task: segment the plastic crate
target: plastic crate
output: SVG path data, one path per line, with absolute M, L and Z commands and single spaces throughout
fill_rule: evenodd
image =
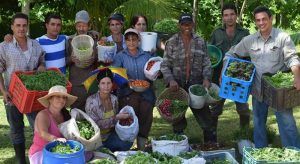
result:
M 227 76 L 226 75 L 225 73 L 230 63 L 234 61 L 252 63 L 250 62 L 245 60 L 234 58 L 229 58 L 227 61 L 226 66 L 222 73 L 222 82 L 220 88 L 219 96 L 223 98 L 228 99 L 242 103 L 246 103 L 248 100 L 251 89 L 251 87 L 253 80 L 255 72 L 255 67 L 249 81 L 247 81 L 231 77 Z
M 44 96 L 48 94 L 48 91 L 33 91 L 27 90 L 25 86 L 21 80 L 18 76 L 21 74 L 27 74 L 29 75 L 34 73 L 36 71 L 31 71 L 25 72 L 21 71 L 17 71 L 12 74 L 12 76 L 11 81 L 9 87 L 9 92 L 12 98 L 13 103 L 18 109 L 21 113 L 29 113 L 41 110 L 45 108 L 45 107 L 40 104 L 37 100 L 39 98 Z M 72 84 L 68 81 L 67 82 L 67 86 L 66 87 L 69 94 L 71 91 Z M 51 68 L 47 70 L 51 70 L 59 72 L 60 72 L 60 70 L 56 68 Z
M 236 158 L 233 158 L 231 154 L 227 152 L 221 152 L 223 153 L 218 153 L 206 155 L 202 155 L 205 160 L 206 160 L 206 164 L 213 164 L 213 160 L 226 160 L 230 161 L 231 164 L 238 164 L 238 162 L 234 159 Z
M 203 155 L 209 155 L 213 154 L 227 152 L 225 153 L 229 153 L 233 156 L 232 157 L 236 158 L 236 155 L 235 148 L 230 148 L 232 149 L 217 150 L 205 151 L 201 151 L 199 152 Z
M 282 111 L 285 109 L 292 108 L 300 105 L 300 91 L 297 91 L 294 87 L 286 88 L 276 88 L 273 86 L 271 84 L 266 78 L 267 76 L 271 76 L 274 74 L 267 73 L 265 74 L 263 74 L 262 81 L 262 90 L 263 98 L 264 102 L 277 111 Z
M 299 164 L 300 162 L 300 161 L 286 162 L 274 162 L 262 161 L 256 160 L 251 156 L 250 152 L 254 150 L 255 148 L 248 147 L 244 147 L 243 150 L 243 156 L 242 163 L 245 164 L 297 164 L 295 163 Z M 287 148 L 299 151 L 299 149 L 293 147 L 289 147 Z

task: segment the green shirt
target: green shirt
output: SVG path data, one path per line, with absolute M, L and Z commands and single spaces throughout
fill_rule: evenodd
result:
M 243 28 L 238 24 L 237 24 L 233 39 L 231 41 L 229 38 L 226 32 L 226 27 L 224 26 L 220 27 L 213 31 L 211 38 L 211 40 L 210 44 L 214 45 L 221 49 L 224 55 L 232 46 L 233 46 L 239 43 L 242 39 L 244 37 L 250 34 L 248 30 Z

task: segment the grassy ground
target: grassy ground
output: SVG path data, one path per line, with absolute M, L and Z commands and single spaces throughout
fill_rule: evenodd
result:
M 223 113 L 219 119 L 218 130 L 218 142 L 225 144 L 226 147 L 237 147 L 233 139 L 233 132 L 238 129 L 239 125 L 239 121 L 238 116 L 235 110 L 235 104 L 230 101 L 226 101 Z M 0 163 L 14 163 L 14 151 L 11 143 L 9 137 L 9 126 L 6 120 L 5 110 L 2 101 L 0 101 L 0 159 Z M 197 123 L 190 110 L 188 110 L 186 115 L 188 122 L 188 126 L 185 132 L 189 138 L 189 143 L 202 143 L 202 133 L 201 129 Z M 150 135 L 150 137 L 156 137 L 167 133 L 171 133 L 172 129 L 170 125 L 162 119 L 156 109 L 154 111 L 154 118 Z M 278 134 L 278 130 L 274 114 L 270 109 L 267 125 L 277 130 L 274 144 L 276 146 L 280 146 L 280 142 Z M 25 129 L 26 139 L 27 152 L 32 140 L 32 133 L 30 129 L 26 118 L 24 118 L 26 127 Z M 300 107 L 294 109 L 294 113 L 298 128 L 300 126 Z M 161 87 L 157 88 L 161 91 Z M 160 84 L 157 86 L 162 86 L 161 84 Z

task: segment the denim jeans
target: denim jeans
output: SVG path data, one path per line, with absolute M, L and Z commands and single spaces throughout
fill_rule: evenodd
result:
M 12 105 L 5 105 L 7 120 L 10 126 L 10 137 L 13 144 L 18 144 L 23 143 L 25 142 L 24 127 L 24 123 L 23 119 L 24 114 L 20 113 L 16 106 Z M 29 122 L 31 128 L 34 129 L 34 121 L 37 114 L 37 112 L 34 112 L 26 114 L 26 116 Z
M 103 146 L 109 149 L 113 152 L 116 151 L 128 151 L 130 149 L 133 144 L 133 142 L 123 141 L 122 141 L 116 133 L 114 130 L 109 136 L 106 141 L 103 141 Z
M 293 114 L 293 110 L 291 109 L 286 109 L 279 112 L 276 111 L 275 114 L 277 122 L 281 140 L 282 144 L 282 146 L 286 147 L 287 146 L 293 146 L 299 148 L 300 148 L 300 141 L 299 134 L 297 129 L 295 120 Z M 255 147 L 259 148 L 268 146 L 267 136 L 266 129 L 266 125 L 268 113 L 268 109 L 269 107 L 266 103 L 258 101 L 256 98 L 252 97 L 253 112 L 254 132 L 254 139 Z

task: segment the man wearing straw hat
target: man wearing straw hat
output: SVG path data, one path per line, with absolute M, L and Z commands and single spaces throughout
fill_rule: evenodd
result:
M 13 32 L 13 42 L 2 42 L 0 45 L 0 89 L 2 93 L 6 111 L 7 120 L 10 126 L 10 137 L 13 144 L 16 156 L 17 163 L 26 163 L 25 156 L 25 141 L 23 115 L 16 107 L 11 101 L 10 93 L 8 93 L 8 89 L 13 72 L 18 71 L 27 71 L 38 70 L 40 71 L 45 70 L 45 66 L 44 53 L 42 48 L 37 41 L 33 40 L 26 36 L 27 30 L 29 25 L 28 22 L 28 15 L 21 13 L 17 13 L 13 16 L 12 21 L 11 28 Z M 33 128 L 36 111 L 31 113 L 27 113 L 26 115 L 32 129 Z
M 177 91 L 179 87 L 183 88 L 187 91 L 190 86 L 196 84 L 203 84 L 203 86 L 207 88 L 210 86 L 211 72 L 211 63 L 208 55 L 205 41 L 200 37 L 196 35 L 193 31 L 194 23 L 191 14 L 187 13 L 183 13 L 179 18 L 179 22 L 180 32 L 172 36 L 166 43 L 166 47 L 162 63 L 161 64 L 161 71 L 167 84 L 173 91 Z M 208 106 L 205 106 L 201 109 L 197 109 L 191 108 L 192 111 L 198 123 L 203 130 L 204 138 L 204 143 L 212 142 L 216 142 L 216 135 L 213 130 L 211 124 L 211 115 Z M 183 130 L 186 128 L 187 124 L 185 117 L 183 119 L 177 122 L 172 124 L 174 133 L 183 133 Z
M 98 40 L 99 34 L 98 32 L 94 31 L 88 31 L 89 29 L 89 24 L 90 18 L 88 12 L 84 10 L 82 10 L 76 13 L 75 22 L 76 34 L 70 36 L 68 49 L 69 51 L 67 58 L 67 64 L 69 68 L 69 79 L 72 84 L 72 89 L 71 94 L 74 95 L 78 97 L 77 101 L 73 104 L 70 106 L 73 108 L 78 108 L 82 110 L 84 110 L 85 106 L 85 102 L 88 96 L 89 96 L 83 85 L 84 79 L 85 81 L 88 77 L 89 73 L 95 69 L 96 69 L 97 65 L 97 55 L 96 44 Z M 74 37 L 79 35 L 88 35 L 92 37 L 94 41 L 93 52 L 92 57 L 86 60 L 84 60 L 80 61 L 73 53 L 73 49 L 71 45 L 71 42 Z M 81 67 L 77 67 L 80 65 L 85 65 L 84 69 Z

